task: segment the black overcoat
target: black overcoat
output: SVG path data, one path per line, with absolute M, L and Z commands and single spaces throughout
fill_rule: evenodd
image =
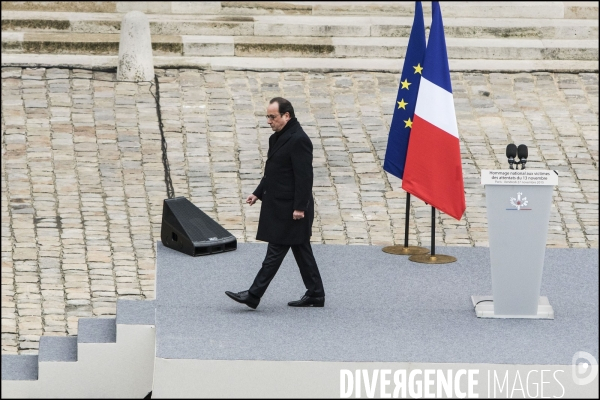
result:
M 269 138 L 269 149 L 263 178 L 253 194 L 259 198 L 262 202 L 256 239 L 270 243 L 290 245 L 305 243 L 310 240 L 314 215 L 314 203 L 312 194 L 313 178 L 312 160 L 313 156 L 313 148 L 311 140 L 303 130 L 296 118 L 291 118 L 281 131 L 281 136 L 276 141 L 276 133 Z M 293 220 L 293 210 L 304 211 L 305 215 L 303 219 Z

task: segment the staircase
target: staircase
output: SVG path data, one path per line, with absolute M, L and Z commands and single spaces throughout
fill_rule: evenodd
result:
M 405 53 L 412 22 L 414 2 L 91 2 L 2 2 L 2 65 L 115 67 L 118 50 L 120 24 L 124 13 L 133 10 L 143 11 L 149 16 L 156 67 L 197 67 L 218 69 L 289 70 L 368 70 L 399 71 Z M 500 71 L 511 70 L 598 71 L 598 2 L 443 2 L 442 7 L 451 69 L 455 71 L 481 70 Z M 431 22 L 431 2 L 423 2 L 426 27 Z
M 2 355 L 2 398 L 142 398 L 152 391 L 155 349 L 155 301 L 117 300 L 117 318 L 79 318 L 78 335 L 62 337 L 50 336 L 41 336 L 38 355 Z

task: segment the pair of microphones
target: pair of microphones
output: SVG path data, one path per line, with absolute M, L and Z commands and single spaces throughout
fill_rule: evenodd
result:
M 509 167 L 511 169 L 518 169 L 518 165 L 521 165 L 521 170 L 525 169 L 525 165 L 527 161 L 528 153 L 528 149 L 526 145 L 522 144 L 517 147 L 516 145 L 511 143 L 507 145 L 506 150 L 506 155 L 508 159 Z M 515 157 L 519 157 L 519 161 L 515 161 Z

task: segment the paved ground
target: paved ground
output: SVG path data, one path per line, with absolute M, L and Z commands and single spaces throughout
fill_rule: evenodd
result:
M 155 241 L 159 239 L 162 203 L 166 195 L 153 87 L 148 83 L 113 83 L 115 74 L 79 70 L 2 68 L 2 352 L 36 353 L 40 335 L 76 335 L 78 317 L 115 314 L 116 297 L 154 298 Z M 395 74 L 355 72 L 347 73 L 266 73 L 239 71 L 211 72 L 189 70 L 159 70 L 161 105 L 175 194 L 187 197 L 237 236 L 240 242 L 254 242 L 260 207 L 245 205 L 243 201 L 259 181 L 271 131 L 264 117 L 267 100 L 281 95 L 290 99 L 296 108 L 298 118 L 313 141 L 316 212 L 313 241 L 318 243 L 384 245 L 403 242 L 405 196 L 399 180 L 381 170 L 399 77 Z M 484 192 L 479 182 L 480 169 L 505 168 L 505 145 L 510 142 L 529 145 L 529 168 L 550 168 L 559 171 L 559 185 L 555 192 L 548 247 L 598 248 L 598 74 L 519 73 L 515 74 L 454 73 L 452 77 L 461 144 L 468 208 L 461 222 L 444 215 L 438 216 L 437 243 L 452 246 L 488 246 Z M 411 244 L 430 245 L 430 207 L 413 198 L 411 213 Z

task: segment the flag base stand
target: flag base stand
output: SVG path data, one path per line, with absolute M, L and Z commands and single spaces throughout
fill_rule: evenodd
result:
M 425 254 L 429 253 L 429 249 L 422 247 L 417 246 L 413 246 L 393 245 L 394 246 L 389 246 L 382 248 L 382 251 L 390 254 L 399 255 L 416 255 Z
M 432 210 L 431 217 L 431 254 L 421 254 L 413 255 L 409 257 L 409 261 L 428 264 L 443 264 L 452 263 L 457 261 L 456 257 L 445 255 L 436 254 L 435 249 L 435 209 L 432 205 L 431 210 Z
M 409 246 L 409 228 L 410 206 L 410 193 L 407 193 L 406 200 L 406 205 L 405 226 L 404 245 L 397 245 L 387 246 L 381 249 L 382 251 L 390 254 L 399 255 L 414 255 L 425 254 L 429 253 L 429 249 L 423 247 L 415 246 Z
M 421 254 L 417 255 L 413 255 L 409 257 L 409 261 L 428 264 L 442 264 L 451 263 L 457 261 L 456 257 L 445 255 L 441 255 L 437 254 L 433 255 L 429 254 Z

